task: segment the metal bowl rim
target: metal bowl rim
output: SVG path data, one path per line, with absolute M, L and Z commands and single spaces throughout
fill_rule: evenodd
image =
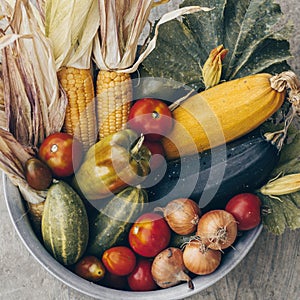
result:
M 224 277 L 238 265 L 243 260 L 250 250 L 261 233 L 263 226 L 261 225 L 243 234 L 234 245 L 234 249 L 230 249 L 222 258 L 221 264 L 217 270 L 211 274 L 203 276 L 198 276 L 193 279 L 194 289 L 190 291 L 186 283 L 165 289 L 160 289 L 155 291 L 143 292 L 122 291 L 109 288 L 96 284 L 90 282 L 81 278 L 55 260 L 46 250 L 36 236 L 32 229 L 27 215 L 23 205 L 23 201 L 20 195 L 18 188 L 12 184 L 7 175 L 3 173 L 2 180 L 5 201 L 10 217 L 15 229 L 23 243 L 32 256 L 52 275 L 60 281 L 70 287 L 85 295 L 98 299 L 112 300 L 114 299 L 125 300 L 136 299 L 140 297 L 147 300 L 159 295 L 159 299 L 166 300 L 176 300 L 191 296 L 204 290 L 211 286 Z

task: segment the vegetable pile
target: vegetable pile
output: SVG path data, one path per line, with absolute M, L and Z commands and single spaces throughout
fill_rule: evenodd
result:
M 4 1 L 0 5 L 1 18 L 0 41 L 1 56 L 0 99 L 0 168 L 19 189 L 32 222 L 33 227 L 42 244 L 55 259 L 82 278 L 101 285 L 120 290 L 147 291 L 169 287 L 185 282 L 193 289 L 193 277 L 213 273 L 220 265 L 228 249 L 233 248 L 242 233 L 263 224 L 271 233 L 282 234 L 286 228 L 300 229 L 300 167 L 298 150 L 300 141 L 297 117 L 300 113 L 300 82 L 288 64 L 289 44 L 285 34 L 291 30 L 290 26 L 274 27 L 281 17 L 280 7 L 271 0 L 213 1 L 185 0 L 179 9 L 167 13 L 153 24 L 145 44 L 138 50 L 139 39 L 146 25 L 151 9 L 169 1 L 98 1 L 40 0 L 34 5 L 28 0 Z M 269 11 L 265 18 L 260 17 L 263 10 Z

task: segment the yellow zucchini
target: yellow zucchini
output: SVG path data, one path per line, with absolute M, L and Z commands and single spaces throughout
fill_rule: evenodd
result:
M 199 152 L 218 146 L 242 136 L 256 128 L 264 122 L 280 108 L 284 101 L 285 97 L 285 90 L 279 92 L 271 87 L 271 81 L 272 75 L 265 73 L 261 73 L 245 77 L 222 83 L 195 95 L 187 99 L 173 111 L 174 123 L 173 129 L 169 135 L 163 138 L 163 145 L 168 159 L 174 159 L 180 156 L 193 154 Z

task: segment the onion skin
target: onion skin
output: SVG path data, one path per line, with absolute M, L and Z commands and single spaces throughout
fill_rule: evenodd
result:
M 186 267 L 189 271 L 197 275 L 206 275 L 211 273 L 215 271 L 220 264 L 222 255 L 220 251 L 207 248 L 200 240 L 191 240 L 185 247 L 183 254 L 183 260 Z
M 163 288 L 167 288 L 178 284 L 184 281 L 187 282 L 190 289 L 195 289 L 191 278 L 187 275 L 187 271 L 184 265 L 183 260 L 183 255 L 182 251 L 178 248 L 173 247 L 169 247 L 158 254 L 154 259 L 152 264 L 151 273 L 154 280 L 159 287 Z
M 234 242 L 237 236 L 237 222 L 231 213 L 224 210 L 211 210 L 203 215 L 200 219 L 198 223 L 197 230 L 197 236 L 200 236 L 202 241 L 208 248 L 216 250 L 220 250 L 225 249 L 231 246 Z
M 157 211 L 162 211 L 165 219 L 172 230 L 176 233 L 182 235 L 187 235 L 192 233 L 197 230 L 197 225 L 199 221 L 201 213 L 200 207 L 193 200 L 186 198 L 178 198 L 180 199 L 175 199 L 171 201 L 167 204 L 165 208 L 158 207 L 154 209 Z

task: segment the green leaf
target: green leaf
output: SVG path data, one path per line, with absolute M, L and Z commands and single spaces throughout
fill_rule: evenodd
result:
M 183 16 L 182 21 L 173 21 L 160 28 L 157 45 L 153 52 L 143 61 L 143 66 L 151 76 L 174 79 L 190 86 L 197 90 L 204 90 L 201 72 L 203 65 L 212 49 L 222 44 L 229 50 L 223 64 L 223 71 L 222 80 L 228 80 L 262 72 L 278 73 L 291 68 L 286 61 L 291 56 L 288 38 L 292 31 L 291 23 L 282 22 L 283 17 L 279 4 L 275 4 L 273 0 L 185 0 L 180 6 L 198 5 L 215 9 L 208 12 L 200 12 Z
M 300 228 L 300 210 L 299 206 L 300 202 L 300 194 L 297 193 L 281 196 L 280 197 L 281 202 L 277 199 L 274 199 L 269 197 L 260 195 L 264 206 L 268 208 L 270 212 L 269 214 L 263 215 L 263 223 L 265 227 L 269 231 L 277 235 L 283 234 L 286 228 L 287 227 L 293 230 Z
M 226 67 L 225 76 L 227 80 L 237 77 L 240 69 L 246 65 L 251 64 L 256 57 L 255 52 L 259 54 L 264 53 L 266 58 L 260 57 L 259 61 L 261 65 L 260 69 L 253 72 L 261 71 L 270 66 L 270 62 L 275 58 L 277 63 L 279 58 L 283 61 L 290 57 L 290 54 L 279 47 L 275 42 L 282 36 L 276 31 L 290 31 L 285 27 L 277 29 L 273 26 L 281 20 L 282 16 L 280 6 L 271 0 L 242 0 L 244 1 L 229 0 L 226 7 L 224 23 L 225 33 L 224 45 L 230 51 L 225 62 Z M 270 47 L 264 48 L 266 40 L 269 44 L 273 40 L 273 49 L 272 54 L 268 52 Z
M 155 77 L 168 78 L 180 82 L 184 84 L 188 84 L 197 89 L 199 86 L 204 87 L 202 81 L 201 64 L 199 59 L 201 55 L 201 50 L 188 27 L 187 27 L 181 22 L 177 20 L 173 20 L 160 26 L 159 37 L 157 42 L 156 49 L 143 61 L 145 62 L 144 67 L 147 71 L 149 73 Z
M 267 229 L 269 231 L 275 234 L 282 234 L 287 227 L 293 230 L 300 228 L 300 192 L 297 192 L 280 196 L 279 195 L 280 200 L 260 194 L 259 195 L 262 201 L 263 206 L 267 208 L 271 212 L 263 216 L 263 223 Z M 269 178 L 273 178 L 280 173 L 286 175 L 294 173 L 300 173 L 300 156 L 299 152 L 300 146 L 300 133 L 298 129 L 292 128 L 289 138 L 293 140 L 283 147 L 278 165 L 276 167 Z
M 278 173 L 282 172 L 283 174 L 300 173 L 300 151 L 299 153 L 300 145 L 300 134 L 299 130 L 293 133 L 293 127 L 289 133 L 289 138 L 290 140 L 288 144 L 284 146 L 282 150 L 281 149 L 281 154 L 279 162 L 276 168 L 272 173 L 272 175 L 278 174 Z
M 181 21 L 171 21 L 160 28 L 156 49 L 143 62 L 144 69 L 153 77 L 170 78 L 190 86 L 198 91 L 204 89 L 201 73 L 204 64 L 211 50 L 222 44 L 229 50 L 223 64 L 222 80 L 230 80 L 257 73 L 266 72 L 273 74 L 288 70 L 290 66 L 286 61 L 291 57 L 289 39 L 293 28 L 289 22 L 284 22 L 280 6 L 271 0 L 184 0 L 181 6 L 197 5 L 214 9 L 208 12 L 200 12 L 184 16 Z M 269 231 L 278 234 L 282 234 L 286 228 L 295 229 L 300 227 L 300 192 L 282 196 L 281 201 L 259 194 L 265 207 L 269 209 L 270 213 L 263 216 L 263 223 Z M 300 172 L 300 134 L 297 130 L 292 143 L 285 145 L 282 150 L 280 162 L 270 178 L 275 177 L 280 171 L 286 174 Z M 284 105 L 277 115 L 282 117 L 286 108 Z M 274 127 L 270 121 L 265 128 Z M 291 138 L 291 131 L 289 131 L 289 138 Z
M 226 2 L 225 0 L 211 0 L 201 1 L 189 0 L 185 0 L 181 6 L 200 5 L 214 9 L 208 12 L 201 12 L 194 14 L 186 15 L 183 20 L 184 24 L 189 28 L 193 35 L 197 43 L 201 49 L 200 59 L 202 66 L 208 57 L 211 50 L 219 45 L 224 44 L 224 13 Z

